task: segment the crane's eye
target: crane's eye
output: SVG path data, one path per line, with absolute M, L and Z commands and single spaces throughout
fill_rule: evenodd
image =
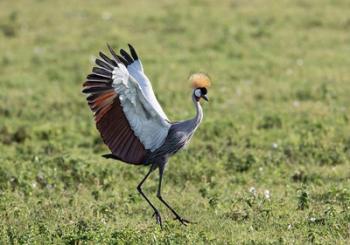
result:
M 202 94 L 200 89 L 196 89 L 194 93 L 196 97 L 201 97 Z
M 206 95 L 207 93 L 207 89 L 205 87 L 201 87 L 203 88 L 200 88 L 201 92 L 202 95 Z

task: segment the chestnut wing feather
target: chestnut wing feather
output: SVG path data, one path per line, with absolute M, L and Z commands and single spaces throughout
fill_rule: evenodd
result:
M 105 54 L 101 54 L 103 61 L 103 66 L 101 61 L 95 63 L 101 67 L 97 68 L 94 68 L 92 74 L 88 75 L 87 80 L 83 85 L 83 92 L 89 95 L 87 98 L 89 106 L 94 113 L 97 128 L 99 131 L 105 144 L 109 147 L 114 157 L 127 163 L 136 164 L 143 164 L 146 153 L 145 147 L 135 135 L 124 113 L 118 96 L 115 90 L 112 86 L 112 75 L 111 71 L 106 69 L 110 66 L 113 67 L 118 63 L 106 58 Z
M 143 146 L 131 129 L 129 124 L 125 116 L 121 107 L 120 102 L 118 97 L 116 97 L 113 102 L 111 107 L 100 120 L 96 122 L 97 127 L 100 132 L 103 139 L 106 144 L 110 149 L 112 153 L 123 161 L 129 163 L 138 164 L 142 164 L 145 156 L 146 152 Z M 107 137 L 111 135 L 114 137 Z

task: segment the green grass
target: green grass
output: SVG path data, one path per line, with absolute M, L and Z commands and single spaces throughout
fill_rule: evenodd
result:
M 77 244 L 91 243 L 130 244 L 226 244 L 347 244 L 350 238 L 350 95 L 350 29 L 349 4 L 347 0 L 245 1 L 79 1 L 5 0 L 0 3 L 0 244 L 54 244 L 58 243 Z M 152 211 L 138 194 L 135 187 L 148 169 L 101 158 L 100 155 L 108 152 L 100 139 L 84 96 L 80 93 L 82 83 L 100 49 L 106 51 L 107 42 L 116 48 L 125 47 L 129 41 L 138 51 L 161 104 L 170 118 L 175 121 L 188 118 L 194 115 L 187 78 L 192 71 L 204 71 L 211 75 L 213 84 L 209 91 L 210 103 L 203 103 L 205 116 L 188 149 L 172 158 L 165 171 L 163 196 L 185 217 L 197 223 L 185 227 L 174 221 L 172 215 L 159 202 L 155 196 L 157 185 L 157 172 L 145 183 L 145 190 L 162 212 L 165 226 L 162 231 L 151 216 Z

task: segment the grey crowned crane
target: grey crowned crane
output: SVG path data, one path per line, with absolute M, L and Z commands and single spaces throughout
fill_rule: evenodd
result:
M 151 166 L 149 170 L 136 188 L 152 208 L 157 222 L 162 228 L 162 219 L 160 213 L 143 192 L 141 186 L 155 169 L 159 168 L 159 182 L 157 196 L 160 200 L 175 216 L 178 221 L 185 225 L 190 222 L 182 217 L 163 199 L 161 192 L 162 179 L 165 167 L 170 157 L 184 147 L 189 141 L 203 118 L 202 108 L 199 102 L 201 98 L 207 100 L 207 87 L 211 84 L 208 76 L 202 73 L 196 73 L 190 76 L 193 87 L 192 99 L 196 112 L 195 118 L 178 122 L 170 122 L 156 98 L 149 80 L 144 72 L 142 64 L 134 48 L 129 43 L 130 54 L 121 48 L 119 56 L 109 45 L 107 45 L 112 56 L 110 58 L 101 52 L 95 62 L 97 66 L 92 68 L 92 73 L 87 76 L 82 92 L 88 94 L 87 98 L 88 104 L 93 112 L 97 128 L 101 135 L 103 140 L 110 150 L 111 154 L 102 155 L 106 158 L 119 160 L 130 164 Z

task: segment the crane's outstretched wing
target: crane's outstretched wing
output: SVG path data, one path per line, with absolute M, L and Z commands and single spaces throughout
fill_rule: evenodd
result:
M 103 139 L 115 157 L 129 163 L 142 164 L 145 156 L 148 150 L 153 151 L 160 147 L 164 142 L 171 124 L 161 115 L 150 101 L 146 97 L 138 82 L 130 74 L 125 66 L 112 49 L 110 49 L 113 57 L 112 59 L 100 52 L 101 59 L 96 59 L 96 63 L 98 67 L 94 67 L 91 74 L 88 75 L 84 85 L 83 93 L 90 94 L 87 98 L 89 106 L 94 113 L 97 127 L 100 132 Z
M 155 95 L 150 81 L 146 75 L 145 75 L 141 61 L 136 52 L 136 51 L 132 45 L 128 44 L 130 51 L 131 56 L 123 49 L 120 50 L 120 55 L 115 54 L 118 58 L 126 67 L 129 73 L 139 84 L 146 99 L 151 103 L 154 108 L 162 118 L 168 120 L 168 119 L 162 108 L 159 103 Z M 109 49 L 111 50 L 110 46 Z

